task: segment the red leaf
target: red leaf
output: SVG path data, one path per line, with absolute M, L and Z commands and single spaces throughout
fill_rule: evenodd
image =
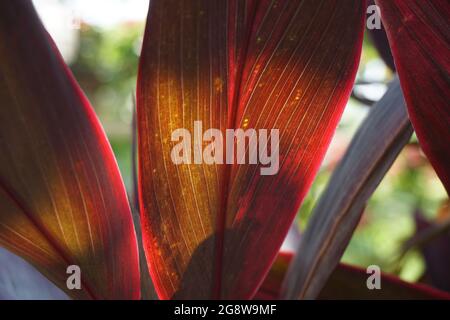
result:
M 296 256 L 286 277 L 283 296 L 287 298 L 314 299 L 318 295 L 339 262 L 360 220 L 368 200 L 400 152 L 410 139 L 413 131 L 409 121 L 399 81 L 396 77 L 391 83 L 385 95 L 374 105 L 364 121 L 360 125 L 344 155 L 335 169 L 326 187 L 314 208 L 297 250 Z
M 333 273 L 317 299 L 412 299 L 450 299 L 450 295 L 444 292 L 422 284 L 414 284 L 406 282 L 394 276 L 382 273 L 381 282 L 381 289 L 377 290 L 376 289 L 370 290 L 367 287 L 366 282 L 369 276 L 364 269 L 357 267 L 344 264 L 339 264 Z M 293 256 L 291 253 L 281 252 L 278 257 L 260 289 L 254 298 L 259 299 L 276 299 L 279 297 L 282 283 L 290 262 Z
M 446 0 L 425 1 L 419 0 L 405 1 L 397 0 L 377 1 L 381 9 L 383 22 L 386 29 L 407 105 L 410 118 L 422 147 L 443 183 L 448 193 L 450 194 L 450 150 L 449 146 L 450 130 L 450 110 L 449 106 L 450 96 L 450 61 L 449 57 L 450 39 L 450 2 Z
M 2 104 L 0 111 L 0 234 L 0 244 L 25 258 L 56 284 L 74 298 L 131 299 L 140 297 L 137 245 L 130 210 L 118 168 L 108 141 L 92 108 L 71 74 L 41 23 L 30 1 L 0 1 L 0 100 Z M 81 268 L 82 290 L 68 290 L 66 283 L 68 265 L 77 265 Z
M 143 224 L 143 234 L 149 268 L 160 298 L 251 298 L 264 278 L 315 175 L 350 94 L 358 64 L 362 41 L 365 1 L 235 1 L 198 1 L 152 0 L 150 4 L 149 14 L 140 65 L 137 97 L 140 162 L 140 199 Z M 172 131 L 184 127 L 192 133 L 194 120 L 202 121 L 203 129 L 218 128 L 222 133 L 228 128 L 280 129 L 279 170 L 277 175 L 261 175 L 261 165 L 184 164 L 175 166 L 170 157 L 172 147 L 179 141 L 171 142 Z

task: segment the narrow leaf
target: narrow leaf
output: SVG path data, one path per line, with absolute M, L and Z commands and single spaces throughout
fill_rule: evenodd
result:
M 450 110 L 449 106 L 450 96 L 450 2 L 446 0 L 423 1 L 419 0 L 404 1 L 398 0 L 376 1 L 381 9 L 382 17 L 387 33 L 407 105 L 410 118 L 422 148 L 442 181 L 448 193 L 450 194 L 450 150 L 449 146 L 450 132 Z
M 260 1 L 212 0 L 195 1 L 151 0 L 140 66 L 137 97 L 139 137 L 141 210 L 147 259 L 160 298 L 251 298 L 267 272 L 315 175 L 350 94 L 361 50 L 364 19 L 364 1 Z M 226 140 L 225 129 L 279 129 L 279 148 L 263 146 L 262 151 L 279 152 L 279 169 L 274 167 L 275 175 L 262 175 L 261 170 L 268 166 L 259 164 L 247 164 L 195 163 L 209 142 L 194 143 L 194 121 L 202 121 L 202 128 L 196 131 L 201 136 L 206 129 L 217 128 Z M 178 128 L 188 129 L 192 148 L 186 148 L 192 163 L 176 165 L 171 160 L 171 149 L 181 141 L 170 137 Z M 230 149 L 217 147 L 225 153 Z
M 358 130 L 343 158 L 333 173 L 326 189 L 315 207 L 307 227 L 303 235 L 295 258 L 288 273 L 284 287 L 284 297 L 292 299 L 301 298 L 315 298 L 327 281 L 333 270 L 337 265 L 358 223 L 367 200 L 380 182 L 405 144 L 409 141 L 412 133 L 398 79 L 394 79 L 386 94 L 371 110 L 369 114 Z
M 92 108 L 71 74 L 41 23 L 30 1 L 0 1 L 0 104 L 0 245 L 23 257 L 73 298 L 125 299 L 140 298 L 138 256 L 132 218 L 123 183 L 109 143 Z M 81 290 L 69 290 L 65 281 L 70 275 L 65 272 L 70 264 L 81 267 Z

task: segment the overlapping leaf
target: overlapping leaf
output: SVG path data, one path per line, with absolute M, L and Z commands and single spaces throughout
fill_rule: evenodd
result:
M 40 21 L 29 0 L 0 1 L 0 239 L 0 244 L 25 258 L 56 284 L 74 298 L 112 298 L 123 299 L 140 298 L 137 245 L 130 210 L 121 178 L 110 146 L 92 108 L 74 80 Z M 82 290 L 68 290 L 66 283 L 68 265 L 78 265 L 81 269 Z
M 365 1 L 232 1 L 207 0 L 197 1 L 154 0 L 150 2 L 149 14 L 140 65 L 137 97 L 140 162 L 140 199 L 147 261 L 160 298 L 251 298 L 260 284 L 275 257 L 296 212 L 316 173 L 349 96 L 357 68 L 361 48 Z M 172 131 L 184 127 L 194 136 L 194 121 L 202 121 L 203 129 L 217 128 L 223 133 L 228 128 L 280 129 L 279 170 L 276 175 L 261 175 L 262 165 L 232 165 L 196 163 L 176 165 L 171 161 L 171 150 L 178 141 L 171 141 Z M 198 155 L 208 143 L 202 143 L 193 148 Z
M 407 105 L 410 118 L 422 148 L 442 181 L 448 193 L 450 193 L 450 150 L 448 142 L 450 138 L 450 110 L 449 106 L 450 96 L 450 2 L 446 0 L 423 1 L 419 0 L 406 1 L 398 0 L 381 0 L 375 2 L 381 7 L 382 19 L 387 33 Z
M 286 278 L 283 295 L 287 298 L 315 298 L 325 284 L 328 278 L 339 261 L 359 221 L 366 202 L 380 182 L 405 144 L 409 141 L 412 133 L 412 128 L 408 118 L 398 78 L 392 82 L 387 93 L 373 108 L 357 132 L 343 158 L 334 172 L 327 187 L 313 211 L 311 219 L 302 238 L 295 258 Z
M 342 300 L 349 299 L 353 300 L 358 299 L 386 299 L 390 300 L 433 299 L 441 299 L 450 300 L 450 295 L 447 293 L 422 284 L 415 284 L 406 282 L 394 276 L 382 273 L 380 281 L 381 288 L 369 290 L 367 286 L 367 280 L 370 275 L 365 270 L 358 267 L 343 264 L 339 264 L 333 272 L 318 296 L 318 299 L 331 300 L 337 299 Z M 272 268 L 261 287 L 256 296 L 257 299 L 280 299 L 281 283 L 282 283 L 289 265 L 293 257 L 291 253 L 280 253 Z

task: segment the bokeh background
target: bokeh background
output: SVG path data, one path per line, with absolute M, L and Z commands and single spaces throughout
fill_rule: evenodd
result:
M 55 40 L 66 61 L 94 107 L 108 135 L 129 193 L 133 191 L 131 139 L 133 110 L 133 96 L 135 91 L 138 62 L 148 5 L 147 0 L 34 0 L 35 5 L 46 27 Z M 368 203 L 358 227 L 343 257 L 343 262 L 365 267 L 372 264 L 379 265 L 383 271 L 393 273 L 408 281 L 426 280 L 426 263 L 422 251 L 415 247 L 403 253 L 402 246 L 415 235 L 417 218 L 433 221 L 445 219 L 446 212 L 444 206 L 448 196 L 414 137 L 404 149 Z M 362 58 L 354 91 L 355 98 L 350 100 L 320 171 L 298 215 L 296 225 L 300 231 L 305 228 L 310 214 L 337 163 L 342 156 L 356 130 L 370 109 L 370 101 L 376 101 L 383 95 L 393 74 L 380 58 L 369 37 L 365 37 Z M 34 295 L 32 288 L 27 288 L 28 274 L 33 272 L 31 267 L 24 265 L 24 269 L 10 268 L 0 262 L 0 287 L 14 286 L 20 298 L 44 298 L 52 296 L 64 297 L 55 289 L 42 290 Z M 0 259 L 11 261 L 18 258 L 2 249 L 0 253 Z

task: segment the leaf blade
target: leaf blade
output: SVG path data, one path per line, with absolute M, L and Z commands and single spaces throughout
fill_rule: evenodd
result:
M 287 275 L 283 294 L 285 298 L 315 298 L 331 274 L 334 267 L 338 264 L 343 253 L 360 218 L 366 202 L 381 180 L 403 147 L 409 140 L 412 133 L 398 79 L 394 79 L 387 93 L 372 109 L 353 139 L 343 158 L 334 172 L 325 190 L 313 211 L 311 219 L 302 238 L 295 258 Z
M 42 25 L 30 1 L 15 1 L 0 3 L 0 57 L 2 61 L 0 68 L 0 96 L 3 106 L 0 111 L 0 143 L 2 150 L 0 157 L 0 242 L 7 248 L 20 255 L 33 264 L 52 281 L 72 297 L 84 299 L 100 298 L 135 299 L 139 297 L 139 275 L 136 239 L 124 186 L 110 146 L 95 113 L 65 64 L 51 39 Z M 69 265 L 79 265 L 82 272 L 82 290 L 69 290 L 66 285 L 66 270 Z M 128 261 L 127 266 L 119 264 L 118 257 Z

